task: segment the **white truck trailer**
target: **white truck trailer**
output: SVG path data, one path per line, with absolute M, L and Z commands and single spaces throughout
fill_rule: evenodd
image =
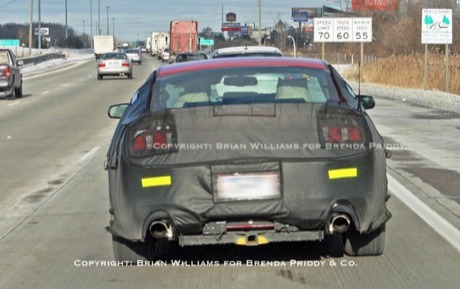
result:
M 96 59 L 99 59 L 100 55 L 104 54 L 105 53 L 114 51 L 114 40 L 113 36 L 109 35 L 95 35 L 93 39 L 94 43 L 93 41 L 94 52 Z

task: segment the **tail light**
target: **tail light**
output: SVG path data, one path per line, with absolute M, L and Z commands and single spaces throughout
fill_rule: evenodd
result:
M 150 117 L 142 120 L 140 124 L 135 125 L 128 131 L 127 145 L 129 154 L 134 157 L 143 157 L 160 154 L 176 152 L 177 150 L 177 133 L 174 118 L 171 116 L 163 119 L 159 119 Z
M 98 67 L 106 67 L 106 64 L 102 62 L 100 62 L 99 64 L 98 62 Z
M 129 67 L 129 62 L 125 61 L 123 63 L 122 61 L 122 66 L 125 67 Z
M 355 112 L 351 111 L 332 109 L 329 110 L 318 112 L 318 125 L 319 137 L 322 147 L 330 147 L 330 145 L 344 145 L 348 144 L 357 145 L 355 144 L 361 145 L 365 144 L 368 139 L 367 127 L 363 116 Z M 337 148 L 349 148 L 345 146 L 340 146 Z M 357 146 L 350 146 L 353 148 Z
M 9 78 L 11 75 L 11 68 L 7 66 L 5 69 L 5 74 L 6 78 Z
M 324 139 L 328 142 L 334 143 L 349 142 L 361 142 L 363 138 L 361 130 L 356 127 L 341 126 L 336 124 L 336 125 L 327 126 L 327 125 L 322 127 Z

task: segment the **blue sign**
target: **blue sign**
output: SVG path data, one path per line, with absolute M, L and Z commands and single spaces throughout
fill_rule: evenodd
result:
M 309 11 L 305 8 L 292 8 L 292 20 L 296 22 L 307 22 L 309 18 Z

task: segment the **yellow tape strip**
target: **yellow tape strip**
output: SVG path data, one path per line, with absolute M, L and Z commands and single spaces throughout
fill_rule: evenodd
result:
M 171 176 L 160 176 L 158 177 L 142 178 L 141 183 L 142 181 L 142 186 L 143 188 L 161 186 L 168 186 L 172 184 Z
M 357 168 L 345 168 L 343 169 L 339 169 L 329 170 L 328 173 L 329 179 L 333 179 L 348 178 L 353 178 L 357 177 L 358 173 Z

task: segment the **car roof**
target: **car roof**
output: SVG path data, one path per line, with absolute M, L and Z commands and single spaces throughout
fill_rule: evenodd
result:
M 168 75 L 192 71 L 224 68 L 243 67 L 281 67 L 285 66 L 324 69 L 328 69 L 328 63 L 320 59 L 306 58 L 280 57 L 269 57 L 262 56 L 258 57 L 230 58 L 221 58 L 206 60 L 199 60 L 187 62 L 182 62 L 167 66 L 161 66 L 157 71 L 160 76 Z
M 282 54 L 281 50 L 275 47 L 261 46 L 236 46 L 238 47 L 233 47 L 221 48 L 216 50 L 211 54 L 213 55 L 217 55 L 234 54 L 238 53 L 241 54 L 262 53 L 278 53 L 282 55 Z

